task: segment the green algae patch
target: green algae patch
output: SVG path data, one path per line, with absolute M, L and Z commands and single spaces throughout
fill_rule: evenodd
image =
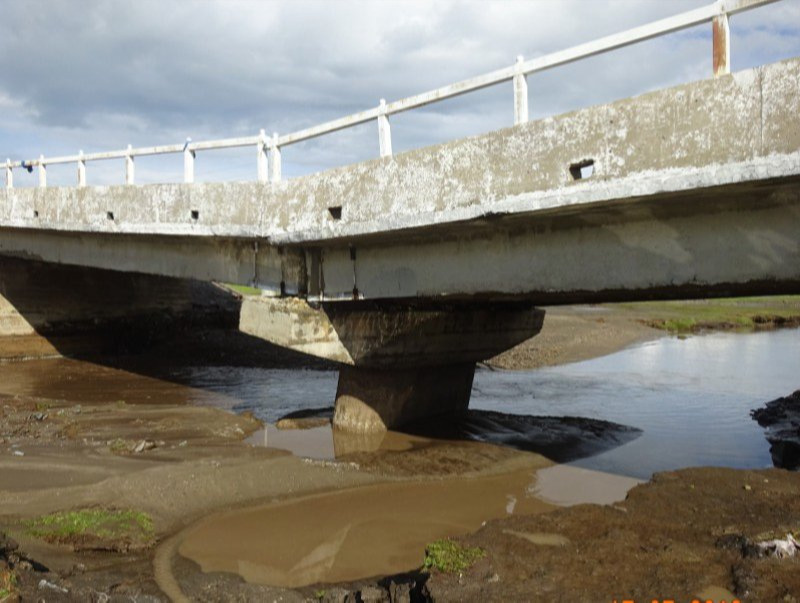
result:
M 51 543 L 71 545 L 74 550 L 108 550 L 122 552 L 146 548 L 154 543 L 154 531 L 152 519 L 146 513 L 129 510 L 84 509 L 82 510 L 58 512 L 23 522 L 28 534 Z
M 433 569 L 446 573 L 456 573 L 461 572 L 469 568 L 478 560 L 485 556 L 485 551 L 478 547 L 467 547 L 459 544 L 449 539 L 442 539 L 430 543 L 426 548 L 424 564 L 424 569 L 429 571 Z

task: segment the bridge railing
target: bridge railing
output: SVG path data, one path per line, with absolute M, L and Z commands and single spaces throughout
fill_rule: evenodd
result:
M 182 144 L 134 148 L 129 145 L 127 149 L 115 151 L 52 157 L 41 156 L 37 159 L 13 162 L 9 159 L 5 162 L 6 187 L 13 188 L 13 170 L 20 167 L 30 172 L 38 168 L 38 186 L 47 187 L 47 165 L 77 163 L 77 186 L 86 186 L 86 163 L 92 161 L 125 159 L 125 184 L 134 185 L 134 158 L 141 156 L 182 153 L 184 158 L 184 183 L 194 183 L 194 167 L 196 152 L 201 151 L 240 147 L 254 147 L 257 158 L 257 180 L 264 182 L 281 180 L 281 151 L 283 147 L 371 121 L 377 120 L 380 157 L 391 157 L 392 149 L 389 116 L 508 81 L 513 82 L 514 125 L 528 122 L 528 92 L 525 76 L 705 23 L 712 22 L 712 63 L 714 77 L 729 73 L 730 59 L 730 41 L 728 17 L 737 13 L 778 1 L 774 0 L 718 0 L 711 4 L 567 49 L 528 60 L 519 56 L 513 65 L 426 92 L 388 103 L 383 98 L 376 107 L 288 134 L 268 136 L 264 129 L 254 136 L 196 142 L 188 139 Z

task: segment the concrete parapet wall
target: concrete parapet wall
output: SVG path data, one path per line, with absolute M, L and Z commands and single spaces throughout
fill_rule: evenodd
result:
M 269 290 L 335 300 L 449 296 L 527 297 L 537 303 L 732 293 L 792 291 L 800 288 L 800 243 L 797 236 L 800 207 L 800 59 L 793 59 L 726 76 L 687 84 L 482 135 L 278 183 L 237 183 L 0 190 L 0 253 L 63 263 L 256 285 Z M 580 168 L 591 164 L 594 173 L 579 178 Z
M 593 186 L 639 173 L 672 171 L 747 161 L 755 158 L 800 151 L 800 59 L 793 59 L 718 78 L 700 81 L 485 134 L 277 183 L 225 183 L 0 190 L 0 226 L 73 231 L 225 237 L 263 237 L 273 241 L 318 240 L 393 230 L 396 218 L 414 217 L 403 226 L 432 224 L 448 218 L 448 212 L 462 210 L 461 219 L 490 210 L 495 203 L 531 193 L 562 190 L 566 195 L 572 187 L 585 186 L 589 181 L 574 181 L 569 167 L 586 160 L 594 160 Z M 335 220 L 327 210 L 331 207 L 341 207 L 341 220 Z M 359 223 L 370 226 L 366 231 L 347 226 Z M 532 198 L 529 211 L 540 209 Z

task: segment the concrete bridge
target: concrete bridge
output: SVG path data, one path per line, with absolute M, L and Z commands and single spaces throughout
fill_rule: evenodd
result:
M 353 432 L 383 429 L 468 404 L 475 364 L 536 334 L 542 325 L 542 304 L 800 292 L 800 58 L 729 74 L 727 15 L 766 2 L 742 0 L 718 3 L 627 32 L 413 97 L 290 135 L 194 143 L 6 164 L 7 187 L 0 195 L 0 255 L 95 268 L 253 285 L 266 294 L 244 302 L 240 329 L 286 347 L 342 362 L 334 423 Z M 713 78 L 529 123 L 524 75 L 706 21 L 714 23 Z M 513 81 L 515 126 L 499 131 L 397 155 L 391 154 L 390 114 L 503 81 Z M 378 121 L 380 159 L 286 181 L 280 178 L 280 147 L 369 120 Z M 197 151 L 246 145 L 256 149 L 258 182 L 193 184 Z M 134 156 L 168 152 L 185 154 L 185 184 L 134 185 Z M 86 162 L 124 158 L 126 185 L 86 186 Z M 47 188 L 46 165 L 72 162 L 78 165 L 77 187 Z M 13 188 L 13 169 L 39 169 L 39 188 Z

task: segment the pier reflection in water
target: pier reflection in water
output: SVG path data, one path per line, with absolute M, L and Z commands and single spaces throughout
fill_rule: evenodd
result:
M 533 371 L 492 371 L 484 368 L 476 371 L 471 408 L 483 412 L 471 412 L 466 421 L 439 431 L 436 422 L 421 426 L 420 435 L 462 437 L 537 450 L 555 460 L 612 473 L 646 479 L 655 471 L 702 465 L 755 468 L 771 466 L 772 461 L 763 429 L 750 417 L 750 411 L 800 388 L 800 331 L 794 329 L 745 334 L 719 333 L 685 339 L 665 338 L 593 360 Z M 82 362 L 64 359 L 0 365 L 0 393 L 69 400 L 77 404 L 121 400 L 131 403 L 183 403 L 218 406 L 238 412 L 250 411 L 271 424 L 291 412 L 325 406 L 335 397 L 337 374 L 325 371 L 216 366 L 166 366 L 146 372 L 161 379 Z M 328 459 L 336 454 L 332 432 L 323 428 L 304 433 L 290 433 L 267 427 L 267 445 L 288 448 L 302 455 Z M 603 420 L 617 425 L 608 433 L 596 430 Z M 354 439 L 336 444 L 340 451 L 352 450 Z M 560 449 L 547 443 L 557 435 L 561 441 Z M 562 417 L 582 417 L 584 421 L 566 420 Z M 354 443 L 357 450 L 370 442 Z
M 460 427 L 463 436 L 478 440 L 502 443 L 535 450 L 535 446 L 525 446 L 525 434 L 543 427 L 532 417 L 582 417 L 634 428 L 642 433 L 617 431 L 613 441 L 570 460 L 550 451 L 556 461 L 568 460 L 577 466 L 645 479 L 657 471 L 704 465 L 757 469 L 773 465 L 763 430 L 750 417 L 751 410 L 800 388 L 800 331 L 793 329 L 746 334 L 718 333 L 681 339 L 664 338 L 597 359 L 534 371 L 477 371 L 471 404 L 473 409 L 505 414 L 476 414 Z M 293 410 L 319 407 L 335 397 L 336 373 L 328 372 L 220 368 L 218 373 L 201 368 L 188 368 L 181 377 L 195 385 L 231 394 L 234 410 L 250 410 L 271 423 Z M 293 441 L 292 449 L 301 454 L 328 456 L 333 449 L 333 437 L 320 430 L 314 433 L 314 450 L 303 451 L 299 434 L 279 434 L 277 429 L 267 434 L 269 446 Z M 321 454 L 320 442 L 327 442 L 326 454 Z M 435 435 L 435 425 L 424 431 L 429 435 Z M 568 423 L 560 422 L 561 434 Z

